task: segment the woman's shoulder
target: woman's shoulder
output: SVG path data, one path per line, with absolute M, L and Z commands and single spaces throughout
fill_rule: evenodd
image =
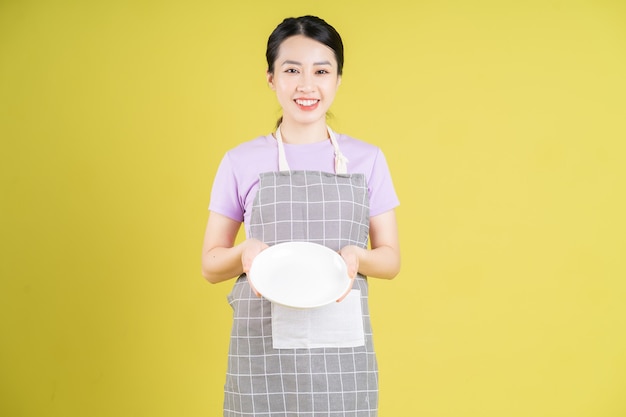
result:
M 340 147 L 346 147 L 351 149 L 358 150 L 364 152 L 377 152 L 381 149 L 376 145 L 372 143 L 362 139 L 358 138 L 342 133 L 336 133 L 337 140 Z
M 272 170 L 277 165 L 277 147 L 276 142 L 271 134 L 262 136 L 243 142 L 227 151 L 224 156 L 222 164 L 233 172 L 236 177 L 253 179 L 257 177 L 259 172 Z
M 339 146 L 342 152 L 348 159 L 352 158 L 370 160 L 375 160 L 382 151 L 378 146 L 370 142 L 344 134 L 338 133 L 336 135 Z
M 243 142 L 231 149 L 227 153 L 231 156 L 235 156 L 239 158 L 243 157 L 252 156 L 258 155 L 259 152 L 269 152 L 276 148 L 275 141 L 270 133 L 267 135 L 263 135 L 247 141 Z

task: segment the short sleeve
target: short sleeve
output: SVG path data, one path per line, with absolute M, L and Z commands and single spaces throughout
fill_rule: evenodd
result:
M 226 216 L 236 221 L 243 221 L 244 207 L 243 202 L 240 200 L 238 191 L 239 187 L 235 171 L 233 169 L 233 165 L 228 153 L 226 153 L 219 165 L 212 187 L 209 210 Z
M 382 151 L 378 149 L 374 162 L 368 183 L 368 187 L 370 198 L 370 216 L 372 217 L 395 208 L 399 205 L 399 200 L 395 191 L 392 179 L 386 159 Z

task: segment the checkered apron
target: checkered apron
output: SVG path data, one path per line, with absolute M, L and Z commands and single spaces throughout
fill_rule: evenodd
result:
M 263 298 L 257 298 L 248 284 L 246 274 L 241 274 L 227 298 L 235 314 L 230 342 L 224 404 L 224 417 L 248 416 L 297 417 L 377 417 L 378 393 L 378 376 L 368 306 L 368 287 L 366 278 L 359 273 L 352 288 L 360 290 L 361 311 L 365 336 L 365 345 L 356 347 L 327 347 L 284 349 L 275 349 L 272 342 L 271 303 Z M 277 134 L 279 148 L 280 172 L 260 173 L 260 184 L 252 209 L 250 228 L 250 236 L 271 245 L 292 241 L 310 241 L 337 250 L 347 245 L 367 246 L 369 227 L 369 200 L 365 176 L 361 174 L 345 174 L 345 160 L 339 151 L 333 132 L 329 130 L 336 155 L 336 173 L 313 171 L 288 171 L 279 130 Z

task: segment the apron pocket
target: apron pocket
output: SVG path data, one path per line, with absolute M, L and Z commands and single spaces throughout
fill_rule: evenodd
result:
M 310 309 L 300 309 L 287 307 L 271 303 L 273 347 L 279 349 L 338 347 L 353 347 L 364 346 L 365 342 L 360 294 L 360 290 L 351 290 L 347 297 L 339 303 L 335 302 L 322 307 Z

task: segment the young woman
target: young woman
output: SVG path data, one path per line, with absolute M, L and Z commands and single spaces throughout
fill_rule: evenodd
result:
M 337 31 L 323 20 L 313 16 L 285 19 L 270 35 L 267 46 L 267 82 L 275 93 L 284 113 L 274 133 L 246 142 L 227 152 L 220 165 L 213 185 L 202 259 L 203 275 L 211 284 L 238 277 L 228 298 L 234 313 L 225 389 L 224 416 L 377 416 L 378 376 L 368 308 L 368 289 L 366 276 L 391 279 L 399 273 L 400 254 L 394 209 L 399 204 L 384 156 L 378 147 L 333 131 L 326 125 L 326 115 L 341 82 L 343 63 L 343 43 Z M 255 256 L 270 245 L 290 241 L 309 241 L 324 245 L 339 252 L 345 261 L 353 283 L 351 290 L 330 306 L 308 310 L 296 310 L 269 303 L 249 285 L 246 275 Z M 238 245 L 233 244 L 243 221 L 247 239 Z

